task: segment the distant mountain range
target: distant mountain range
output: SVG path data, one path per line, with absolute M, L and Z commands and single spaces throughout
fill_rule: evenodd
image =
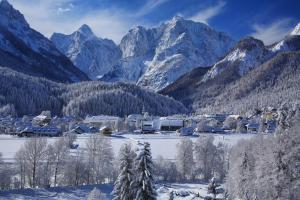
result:
M 162 109 L 164 114 L 186 112 L 180 101 L 192 112 L 210 112 L 214 113 L 227 112 L 241 113 L 251 109 L 272 106 L 278 107 L 281 103 L 296 104 L 300 99 L 300 74 L 299 70 L 300 50 L 300 22 L 284 39 L 266 47 L 262 41 L 249 37 L 236 41 L 225 33 L 219 32 L 205 24 L 187 20 L 177 16 L 154 28 L 135 27 L 126 34 L 118 45 L 111 40 L 97 37 L 88 25 L 83 25 L 76 31 L 69 35 L 54 33 L 50 40 L 31 28 L 21 13 L 13 8 L 6 0 L 1 0 L 0 5 L 0 64 L 2 72 L 1 80 L 18 82 L 13 78 L 14 74 L 24 80 L 25 74 L 30 75 L 33 81 L 24 81 L 25 88 L 32 88 L 32 84 L 45 84 L 44 78 L 57 82 L 67 83 L 94 80 L 109 82 L 126 82 L 111 85 L 97 82 L 90 82 L 65 86 L 55 83 L 47 84 L 34 91 L 39 92 L 48 87 L 60 88 L 49 95 L 49 99 L 54 98 L 54 103 L 48 106 L 54 106 L 57 113 L 75 113 L 81 115 L 93 113 L 86 104 L 90 103 L 97 107 L 96 101 L 100 100 L 104 102 L 101 106 L 111 107 L 111 110 L 97 110 L 106 114 L 118 114 L 113 107 L 113 97 L 120 100 L 124 98 L 134 101 L 134 106 L 140 105 L 147 105 L 150 110 L 152 104 L 155 108 L 152 113 L 158 113 L 157 109 Z M 0 86 L 0 107 L 10 104 L 22 110 L 19 102 L 5 95 L 13 95 L 8 92 L 9 86 L 13 87 L 14 83 Z M 40 105 L 33 109 L 35 114 L 41 108 L 47 108 L 37 99 L 33 99 L 23 99 L 28 106 L 32 103 Z M 73 89 L 77 86 L 90 92 L 85 93 L 81 91 L 84 95 L 75 92 L 66 96 L 66 89 Z M 130 111 L 121 109 L 122 103 L 117 103 L 121 115 Z M 108 90 L 113 90 L 113 92 L 106 97 Z M 147 90 L 149 89 L 164 95 L 160 95 Z M 12 92 L 22 93 L 14 88 Z M 167 95 L 178 101 L 162 96 Z M 173 111 L 171 104 L 176 104 Z M 103 89 L 99 95 L 99 88 Z M 33 76 L 40 77 L 36 80 Z M 155 98 L 149 98 L 152 94 Z M 28 112 L 19 111 L 23 114 Z M 165 111 L 163 105 L 167 106 Z
M 233 46 L 235 42 L 227 34 L 216 31 L 210 27 L 202 23 L 194 22 L 190 20 L 186 20 L 181 17 L 176 16 L 171 20 L 155 28 L 147 29 L 141 26 L 138 26 L 130 30 L 122 39 L 118 47 L 111 41 L 95 37 L 92 33 L 91 29 L 85 25 L 69 36 L 55 33 L 50 39 L 56 44 L 58 49 L 72 60 L 75 65 L 95 80 L 98 76 L 100 80 L 111 82 L 121 81 L 130 82 L 156 91 L 165 87 L 174 81 L 180 76 L 190 71 L 198 66 L 205 66 L 212 65 L 226 54 Z

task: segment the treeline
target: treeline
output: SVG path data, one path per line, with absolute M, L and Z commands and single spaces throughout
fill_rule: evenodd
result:
M 173 173 L 178 176 L 173 176 L 174 181 L 201 181 L 208 182 L 212 177 L 216 177 L 219 181 L 223 181 L 226 174 L 227 169 L 226 165 L 227 161 L 227 147 L 220 143 L 217 145 L 214 144 L 214 136 L 200 136 L 195 143 L 190 140 L 192 139 L 185 138 L 181 140 L 177 147 L 176 168 L 176 173 L 173 169 Z M 158 170 L 162 169 L 159 174 L 163 177 L 162 181 L 169 176 L 172 176 L 172 174 L 166 174 L 162 173 L 164 168 L 161 164 L 165 162 L 159 162 L 158 165 L 159 165 Z M 169 168 L 172 164 L 164 163 Z
M 258 136 L 251 140 L 239 142 L 231 151 L 229 162 L 229 169 L 225 184 L 227 192 L 228 199 L 263 200 L 280 200 L 285 199 L 294 200 L 299 199 L 300 193 L 300 141 L 300 124 L 300 112 L 299 109 L 291 112 L 287 115 L 283 114 L 279 123 L 280 127 L 277 131 L 276 135 L 270 137 Z
M 300 101 L 300 89 L 299 85 L 300 81 L 300 51 L 281 53 L 264 63 L 250 71 L 242 77 L 238 74 L 239 62 L 232 63 L 221 73 L 215 78 L 202 82 L 203 74 L 199 70 L 194 70 L 192 74 L 186 74 L 177 81 L 165 89 L 160 92 L 163 94 L 168 95 L 183 103 L 191 110 L 198 113 L 229 113 L 244 114 L 250 110 L 261 109 L 270 106 L 277 108 L 282 104 L 285 103 L 291 106 L 294 102 Z M 193 76 L 198 73 L 200 76 Z
M 132 147 L 131 144 L 124 144 L 120 149 L 119 155 L 115 159 L 110 139 L 100 135 L 93 135 L 87 139 L 85 145 L 76 150 L 72 149 L 74 141 L 76 140 L 76 135 L 71 134 L 66 136 L 58 138 L 54 143 L 48 143 L 46 138 L 32 138 L 26 141 L 16 154 L 14 160 L 10 163 L 6 163 L 0 155 L 0 189 L 33 188 L 37 187 L 42 188 L 61 186 L 77 186 L 90 184 L 115 183 L 114 193 L 116 196 L 126 189 L 128 191 L 135 191 L 145 183 L 148 185 L 152 195 L 155 195 L 154 186 L 154 182 L 170 182 L 203 181 L 208 182 L 212 177 L 216 177 L 219 181 L 223 181 L 227 170 L 228 163 L 226 147 L 222 145 L 215 145 L 213 141 L 213 137 L 202 137 L 194 143 L 189 139 L 184 139 L 177 145 L 177 155 L 175 160 L 168 160 L 160 156 L 154 160 L 152 159 L 150 147 L 149 143 L 140 144 L 138 149 Z
M 91 115 L 97 115 L 101 114 L 122 116 L 134 113 L 141 113 L 143 108 L 151 114 L 158 115 L 167 115 L 186 112 L 186 108 L 180 103 L 171 98 L 148 91 L 144 90 L 137 86 L 131 84 L 117 83 L 111 84 L 94 81 L 71 84 L 60 84 L 41 78 L 32 77 L 9 69 L 0 67 L 0 116 L 10 115 L 21 116 L 30 114 L 35 115 L 44 110 L 49 110 L 56 115 L 74 115 L 84 117 L 88 114 Z
M 111 144 L 109 138 L 102 138 L 105 136 L 92 136 L 86 141 L 85 148 L 78 150 L 72 150 L 71 147 L 76 139 L 76 135 L 71 134 L 67 136 L 58 138 L 54 143 L 49 144 L 46 138 L 32 138 L 26 141 L 22 147 L 18 150 L 12 163 L 7 163 L 3 162 L 3 159 L 0 159 L 0 172 L 1 176 L 0 185 L 0 189 L 24 188 L 28 187 L 33 188 L 39 187 L 44 188 L 55 186 L 76 186 L 90 184 L 98 184 L 106 182 L 112 182 L 114 179 L 114 173 L 115 173 L 113 165 L 114 157 Z

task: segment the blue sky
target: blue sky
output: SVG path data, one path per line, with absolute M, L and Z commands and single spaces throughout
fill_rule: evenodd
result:
M 164 21 L 171 19 L 175 15 L 179 15 L 192 20 L 205 23 L 218 30 L 226 32 L 236 39 L 239 39 L 247 35 L 252 35 L 262 40 L 268 44 L 278 40 L 288 33 L 300 20 L 300 0 L 254 0 L 250 1 L 236 0 L 8 0 L 13 6 L 21 11 L 31 26 L 49 37 L 54 32 L 70 33 L 79 28 L 81 24 L 87 24 L 92 27 L 97 36 L 104 38 L 109 38 L 118 43 L 123 35 L 132 27 L 138 25 L 149 27 L 157 26 Z

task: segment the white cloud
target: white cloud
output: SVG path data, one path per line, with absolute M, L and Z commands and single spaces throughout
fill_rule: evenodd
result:
M 63 14 L 71 11 L 74 7 L 74 6 L 71 2 L 70 4 L 64 7 L 58 7 L 57 12 L 59 14 Z
M 205 8 L 206 9 L 201 10 L 189 18 L 190 19 L 194 21 L 200 22 L 208 24 L 208 21 L 212 18 L 220 13 L 223 9 L 226 4 L 224 1 L 219 1 L 216 5 Z
M 88 14 L 84 16 L 79 20 L 75 23 L 77 27 L 72 29 L 74 30 L 76 29 L 83 24 L 87 24 L 91 27 L 95 34 L 102 37 L 103 38 L 108 38 L 113 40 L 118 43 L 121 39 L 122 35 L 123 37 L 133 25 L 134 24 L 133 20 L 128 19 L 127 14 L 125 13 L 120 13 L 120 11 L 104 10 L 98 10 L 100 11 L 95 11 Z
M 255 30 L 254 31 L 251 35 L 256 38 L 261 40 L 264 41 L 265 44 L 271 44 L 283 38 L 292 30 L 291 21 L 290 19 L 281 19 L 274 22 L 270 24 L 255 24 L 251 27 Z
M 76 4 L 74 0 L 26 0 L 28 1 L 20 0 L 10 0 L 10 3 L 24 15 L 31 27 L 49 37 L 55 32 L 69 34 L 76 30 L 83 24 L 88 24 L 97 36 L 111 39 L 118 43 L 127 31 L 135 25 L 145 25 L 142 20 L 142 18 L 128 11 L 123 10 L 119 8 L 101 9 L 95 9 L 85 13 L 76 11 L 82 11 L 80 6 Z M 140 15 L 145 15 L 167 0 L 158 1 L 156 0 L 149 0 L 137 13 Z
M 136 16 L 143 16 L 149 13 L 155 9 L 156 8 L 165 3 L 169 1 L 170 0 L 148 0 L 147 3 L 134 14 Z
M 10 0 L 10 3 L 23 14 L 31 27 L 37 30 L 45 35 L 49 37 L 54 31 L 61 27 L 63 31 L 67 29 L 68 25 L 63 26 L 64 18 L 62 17 L 58 19 L 64 12 L 59 12 L 66 9 L 65 5 L 71 5 L 72 0 L 45 0 L 41 1 L 35 0 L 30 0 L 26 1 L 20 0 Z
M 55 32 L 69 34 L 76 30 L 83 24 L 88 24 L 93 30 L 97 35 L 103 38 L 109 38 L 115 41 L 115 42 L 119 42 L 121 38 L 128 30 L 131 26 L 135 24 L 134 19 L 130 18 L 130 15 L 120 9 L 116 9 L 104 10 L 106 9 L 92 11 L 76 16 L 76 9 L 81 9 L 80 6 L 76 6 L 75 2 L 73 5 L 73 0 L 45 0 L 41 1 L 37 0 L 29 0 L 25 2 L 24 0 L 10 0 L 10 3 L 17 9 L 21 11 L 24 15 L 31 27 L 44 34 L 45 36 L 50 37 L 54 31 Z

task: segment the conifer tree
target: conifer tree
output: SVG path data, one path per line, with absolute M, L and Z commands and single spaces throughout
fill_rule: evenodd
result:
M 145 142 L 136 159 L 136 171 L 137 177 L 135 183 L 136 193 L 135 200 L 155 200 L 157 195 L 156 191 L 154 187 L 153 168 L 153 164 L 150 145 L 149 143 Z
M 117 180 L 116 180 L 114 185 L 114 189 L 112 193 L 114 197 L 113 199 L 116 200 L 131 200 L 134 198 L 133 189 L 134 175 L 133 168 L 133 164 L 135 156 L 135 153 L 133 152 L 130 144 L 125 144 L 121 147 L 120 151 L 120 155 L 119 174 Z

